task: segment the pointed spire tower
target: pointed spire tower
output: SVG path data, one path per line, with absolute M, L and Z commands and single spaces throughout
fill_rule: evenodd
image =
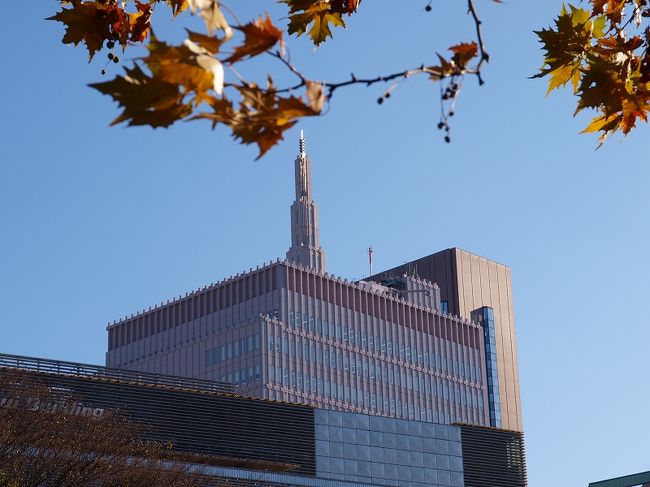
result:
M 319 244 L 318 221 L 318 208 L 312 197 L 311 172 L 311 162 L 307 156 L 304 135 L 301 129 L 299 148 L 299 154 L 295 161 L 295 183 L 296 197 L 291 206 L 291 246 L 287 254 L 287 260 L 304 267 L 312 269 L 320 273 L 325 273 L 325 253 Z

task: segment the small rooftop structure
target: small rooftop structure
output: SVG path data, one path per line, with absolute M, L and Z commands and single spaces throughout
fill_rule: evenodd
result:
M 589 487 L 633 487 L 635 486 L 650 487 L 650 471 L 644 472 L 606 480 L 589 483 Z

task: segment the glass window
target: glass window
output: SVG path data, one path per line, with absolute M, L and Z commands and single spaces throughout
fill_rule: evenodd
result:
M 207 367 L 211 367 L 213 364 L 213 355 L 212 350 L 206 350 L 206 365 Z

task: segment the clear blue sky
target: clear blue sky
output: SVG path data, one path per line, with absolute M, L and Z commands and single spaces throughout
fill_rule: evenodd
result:
M 438 88 L 423 80 L 412 80 L 398 88 L 382 107 L 375 103 L 383 88 L 355 88 L 338 92 L 328 116 L 303 122 L 288 134 L 288 140 L 255 163 L 256 149 L 232 143 L 223 129 L 212 133 L 205 124 L 189 123 L 162 130 L 107 127 L 118 112 L 112 102 L 84 85 L 99 80 L 104 55 L 88 66 L 84 50 L 61 45 L 62 25 L 42 20 L 58 9 L 55 1 L 12 1 L 7 4 L 0 39 L 4 47 L 0 92 L 4 95 L 0 126 L 0 351 L 102 364 L 105 358 L 107 322 L 282 255 L 289 245 L 289 217 L 298 129 L 304 128 L 314 169 L 314 192 L 321 209 L 321 236 L 331 272 L 354 279 L 366 273 L 366 247 L 372 242 L 377 270 L 455 245 L 512 267 L 530 487 L 573 487 L 604 478 L 650 469 L 647 442 L 650 432 L 648 277 L 650 273 L 650 167 L 647 152 L 648 126 L 643 126 L 621 143 L 618 137 L 596 152 L 596 138 L 579 134 L 589 117 L 572 118 L 575 102 L 567 92 L 545 97 L 544 81 L 528 80 L 543 60 L 532 30 L 549 25 L 562 3 L 556 0 L 497 3 L 478 0 L 492 63 L 486 70 L 484 88 L 469 78 L 453 121 L 453 143 L 447 146 L 437 130 Z M 458 1 L 436 1 L 430 15 L 422 12 L 425 0 L 392 1 L 367 0 L 347 31 L 336 30 L 335 39 L 314 53 L 306 41 L 290 41 L 294 58 L 311 77 L 333 79 L 390 72 L 433 60 L 434 51 L 471 37 L 471 26 Z M 230 2 L 246 19 L 254 10 L 268 9 L 276 19 L 283 13 L 272 1 Z M 159 31 L 164 35 L 179 36 L 179 24 Z

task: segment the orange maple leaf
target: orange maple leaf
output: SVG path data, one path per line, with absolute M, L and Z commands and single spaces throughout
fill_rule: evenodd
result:
M 282 31 L 275 26 L 267 13 L 266 17 L 259 18 L 239 28 L 245 35 L 245 40 L 243 45 L 237 47 L 232 55 L 226 61 L 231 63 L 239 60 L 245 57 L 252 57 L 264 52 L 271 48 L 277 43 L 282 41 Z

